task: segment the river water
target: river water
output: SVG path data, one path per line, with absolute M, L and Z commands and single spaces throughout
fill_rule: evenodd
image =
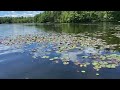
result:
M 116 79 L 120 78 L 120 68 L 119 64 L 120 58 L 119 59 L 120 53 L 120 34 L 119 23 L 86 23 L 83 23 L 79 24 L 0 24 L 0 78 L 3 79 Z M 99 58 L 102 55 L 113 55 L 114 57 L 115 58 L 111 57 L 109 61 L 115 61 L 115 63 L 111 63 L 117 66 L 112 68 L 108 66 L 102 66 L 98 67 L 96 63 L 92 64 L 93 62 L 97 62 L 97 63 L 102 61 L 102 65 L 103 65 L 103 61 L 108 63 L 108 59 L 103 60 Z M 32 40 L 32 38 L 37 38 L 36 40 Z M 88 65 L 82 65 L 86 63 L 87 61 Z M 71 47 L 73 46 L 74 48 Z M 117 55 L 116 57 L 114 56 Z M 117 56 L 117 61 L 116 59 Z

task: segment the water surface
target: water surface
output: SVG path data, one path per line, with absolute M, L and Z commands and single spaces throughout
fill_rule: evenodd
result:
M 120 55 L 120 41 L 119 37 L 120 33 L 119 27 L 119 23 L 105 23 L 85 24 L 81 23 L 82 24 L 36 24 L 0 24 L 0 78 L 16 79 L 23 79 L 27 78 L 32 79 L 92 79 L 90 78 L 97 79 L 106 79 L 110 78 L 111 79 L 120 78 L 120 71 L 119 62 L 117 62 L 118 66 L 115 68 L 102 68 L 101 67 L 99 71 L 95 71 L 97 70 L 93 68 L 92 61 L 97 61 L 98 58 L 85 58 L 82 56 L 87 56 L 91 57 L 95 54 L 97 53 L 101 55 L 111 55 L 113 54 Z M 75 62 L 84 63 L 89 61 L 90 65 L 80 67 L 80 64 L 76 65 L 75 66 Z M 26 38 L 31 39 L 36 37 L 41 39 L 37 42 L 38 39 L 32 41 L 32 40 L 28 43 Z M 64 65 L 64 60 L 60 60 L 63 58 L 67 61 L 69 57 L 69 64 Z M 59 51 L 58 46 L 61 48 L 67 47 L 60 53 L 55 52 Z M 5 44 L 1 42 L 11 42 L 10 38 L 14 44 Z M 73 48 L 68 49 L 71 44 L 73 45 L 73 46 L 77 44 L 78 45 Z M 94 38 L 99 41 L 93 42 L 89 43 L 90 40 L 94 40 Z M 69 42 L 71 41 L 75 41 L 73 40 L 77 37 L 75 43 Z M 58 58 L 55 60 L 51 60 L 49 59 L 56 57 Z M 80 43 L 79 46 L 77 40 L 78 42 L 80 38 L 82 38 Z M 109 45 L 110 50 L 106 51 L 106 50 Z M 50 56 L 47 58 L 42 58 L 45 56 Z M 23 41 L 19 42 L 20 38 L 22 40 L 23 37 Z M 100 47 L 99 47 L 99 44 L 103 44 Z M 59 45 L 61 41 L 62 43 L 63 44 Z M 81 72 L 85 70 L 85 73 Z M 97 76 L 96 73 L 100 73 Z M 95 44 L 98 45 L 96 48 Z M 101 47 L 103 48 L 101 49 L 99 48 Z

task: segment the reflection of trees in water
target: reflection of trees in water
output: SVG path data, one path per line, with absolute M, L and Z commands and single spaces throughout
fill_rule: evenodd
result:
M 113 30 L 108 27 L 113 26 L 114 28 L 113 24 L 107 23 L 109 24 L 103 23 L 103 31 L 105 31 L 105 33 L 101 34 L 103 35 L 99 37 L 104 40 L 105 40 L 105 42 L 109 45 L 110 44 L 114 45 L 112 44 L 120 44 L 120 40 L 119 37 L 115 37 L 117 36 L 113 34 L 115 34 L 119 32 L 120 31 Z M 118 48 L 119 46 L 120 45 L 116 46 L 118 45 L 114 46 L 115 50 L 119 50 L 120 52 L 120 48 Z
M 79 33 L 82 33 L 87 32 L 92 33 L 96 31 L 97 29 L 98 31 L 98 25 L 91 25 L 87 24 L 81 25 L 83 24 L 79 24 L 75 23 L 77 24 L 48 24 L 36 25 L 36 27 L 41 29 L 45 31 L 50 31 L 59 32 L 72 33 L 77 33 L 75 34 Z
M 50 31 L 54 32 L 58 32 L 62 33 L 60 32 L 71 33 L 77 34 L 80 33 L 85 33 L 86 36 L 88 34 L 89 36 L 94 38 L 95 37 L 105 40 L 106 43 L 109 44 L 119 44 L 120 40 L 119 38 L 112 34 L 118 33 L 120 31 L 112 30 L 111 31 L 110 26 L 114 26 L 114 22 L 112 25 L 112 23 L 108 23 L 104 22 L 105 23 L 91 24 L 80 24 L 76 23 L 72 24 L 68 23 L 70 24 L 46 24 L 48 25 L 44 24 L 42 25 L 38 25 L 35 27 L 42 29 L 42 30 L 52 32 Z
M 36 25 L 36 28 L 39 28 L 44 31 L 49 32 L 61 32 L 62 31 L 60 26 L 58 25 L 60 24 L 51 24 L 53 25 L 49 24 L 51 25 L 47 24 L 49 25 L 44 24 L 42 25 Z

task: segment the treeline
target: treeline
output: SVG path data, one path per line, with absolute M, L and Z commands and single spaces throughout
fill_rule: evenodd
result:
M 45 11 L 42 13 L 38 14 L 33 17 L 0 17 L 0 23 L 34 23 L 32 22 L 37 23 L 44 23 L 48 22 L 57 23 L 74 23 L 85 22 L 89 22 L 104 21 L 120 21 L 120 11 Z
M 120 19 L 120 11 L 46 11 L 44 12 L 39 14 L 34 17 L 34 21 L 38 23 L 52 22 L 63 23 L 72 23 L 85 22 L 89 22 L 93 21 L 91 22 L 100 21 L 119 21 Z
M 30 23 L 34 22 L 34 18 L 32 17 L 0 17 L 0 23 Z

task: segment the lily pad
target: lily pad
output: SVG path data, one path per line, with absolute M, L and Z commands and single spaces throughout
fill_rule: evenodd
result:
M 106 65 L 107 68 L 111 68 L 111 65 Z
M 86 62 L 86 65 L 90 65 L 90 63 L 88 62 Z
M 87 67 L 87 65 L 85 64 L 82 66 Z
M 101 66 L 102 67 L 104 67 L 102 68 L 106 67 L 103 63 Z
M 54 61 L 55 63 L 59 63 L 59 61 Z
M 50 58 L 52 59 L 48 59 L 50 60 L 54 60 L 54 58 Z
M 80 72 L 84 73 L 87 72 L 83 70 Z
M 82 63 L 81 65 L 80 63 L 80 67 L 83 67 Z
M 98 63 L 97 62 L 93 62 L 92 65 L 97 65 Z
M 111 64 L 111 68 L 116 68 L 117 65 L 115 64 Z
M 96 73 L 96 76 L 99 76 L 99 73 Z
M 88 58 L 88 56 L 82 56 L 82 58 Z
M 49 58 L 49 56 L 46 56 L 46 58 Z
M 64 66 L 65 65 L 69 64 L 69 62 L 63 62 Z
M 40 57 L 43 58 L 49 58 L 49 56 L 42 56 L 44 57 Z
M 54 57 L 54 59 L 58 59 L 58 57 Z
M 99 71 L 101 69 L 96 69 L 96 71 Z
M 105 60 L 107 58 L 104 56 L 100 56 L 101 61 L 102 60 Z
M 61 53 L 61 51 L 56 51 L 56 53 Z
M 32 58 L 36 59 L 38 57 L 32 56 Z
M 75 65 L 79 65 L 81 63 L 77 62 L 74 62 Z
M 46 56 L 42 56 L 44 57 L 40 57 L 42 58 L 46 58 Z

